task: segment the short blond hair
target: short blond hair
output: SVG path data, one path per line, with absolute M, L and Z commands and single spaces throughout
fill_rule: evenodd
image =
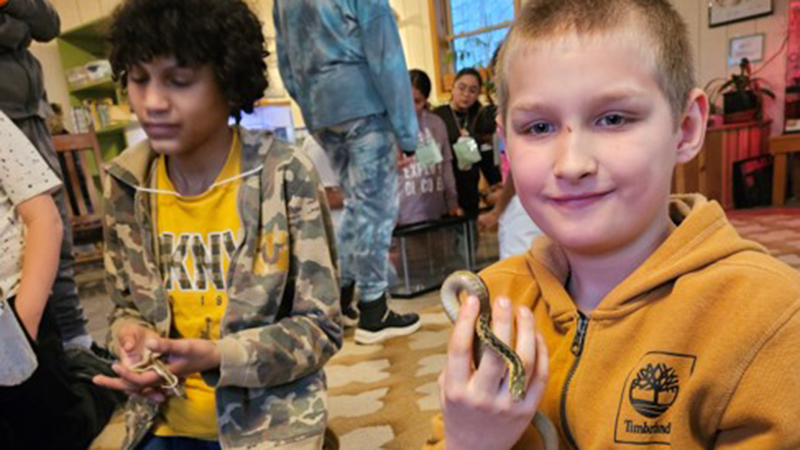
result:
M 653 51 L 656 81 L 670 104 L 676 126 L 683 115 L 690 92 L 695 86 L 694 69 L 685 22 L 667 0 L 529 0 L 522 9 L 501 49 L 497 66 L 498 104 L 506 121 L 509 99 L 509 93 L 507 76 L 511 61 L 525 47 L 572 33 L 576 33 L 580 36 L 622 30 L 627 26 L 634 25 L 645 34 L 647 42 L 643 45 Z

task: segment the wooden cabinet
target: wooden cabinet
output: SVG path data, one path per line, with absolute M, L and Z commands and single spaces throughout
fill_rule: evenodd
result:
M 689 193 L 698 192 L 710 199 L 716 200 L 726 209 L 733 209 L 733 164 L 738 161 L 768 153 L 768 143 L 771 120 L 766 121 L 729 124 L 708 128 L 702 151 L 691 161 L 677 166 L 673 178 L 673 193 Z

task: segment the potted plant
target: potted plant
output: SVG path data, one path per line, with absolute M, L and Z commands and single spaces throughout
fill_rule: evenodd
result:
M 740 73 L 731 75 L 730 79 L 718 78 L 712 79 L 706 86 L 711 110 L 711 114 L 720 114 L 718 102 L 720 95 L 723 100 L 722 110 L 724 123 L 736 123 L 754 121 L 759 121 L 763 119 L 763 109 L 764 95 L 775 100 L 775 95 L 772 90 L 764 86 L 766 82 L 763 78 L 753 77 L 750 63 L 747 58 L 743 58 L 740 63 Z

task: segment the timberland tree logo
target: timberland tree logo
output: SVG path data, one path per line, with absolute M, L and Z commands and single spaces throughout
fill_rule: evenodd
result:
M 656 419 L 669 409 L 675 401 L 680 390 L 679 383 L 679 378 L 675 370 L 663 363 L 655 364 L 649 364 L 640 370 L 630 386 L 629 395 L 630 401 L 635 410 L 647 418 Z
M 615 443 L 670 445 L 673 428 L 672 415 L 669 410 L 678 400 L 682 387 L 686 386 L 693 372 L 696 360 L 696 356 L 667 352 L 653 351 L 644 355 L 629 374 L 623 388 L 616 422 Z

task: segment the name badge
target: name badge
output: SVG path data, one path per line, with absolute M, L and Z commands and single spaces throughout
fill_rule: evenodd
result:
M 443 161 L 442 153 L 439 146 L 428 129 L 424 129 L 424 133 L 420 133 L 420 142 L 415 154 L 417 162 L 422 168 L 425 168 L 434 165 Z
M 477 143 L 474 138 L 467 136 L 461 136 L 453 146 L 453 149 L 457 159 L 458 168 L 463 171 L 467 171 L 470 170 L 473 164 L 480 161 L 481 159 L 480 151 Z

